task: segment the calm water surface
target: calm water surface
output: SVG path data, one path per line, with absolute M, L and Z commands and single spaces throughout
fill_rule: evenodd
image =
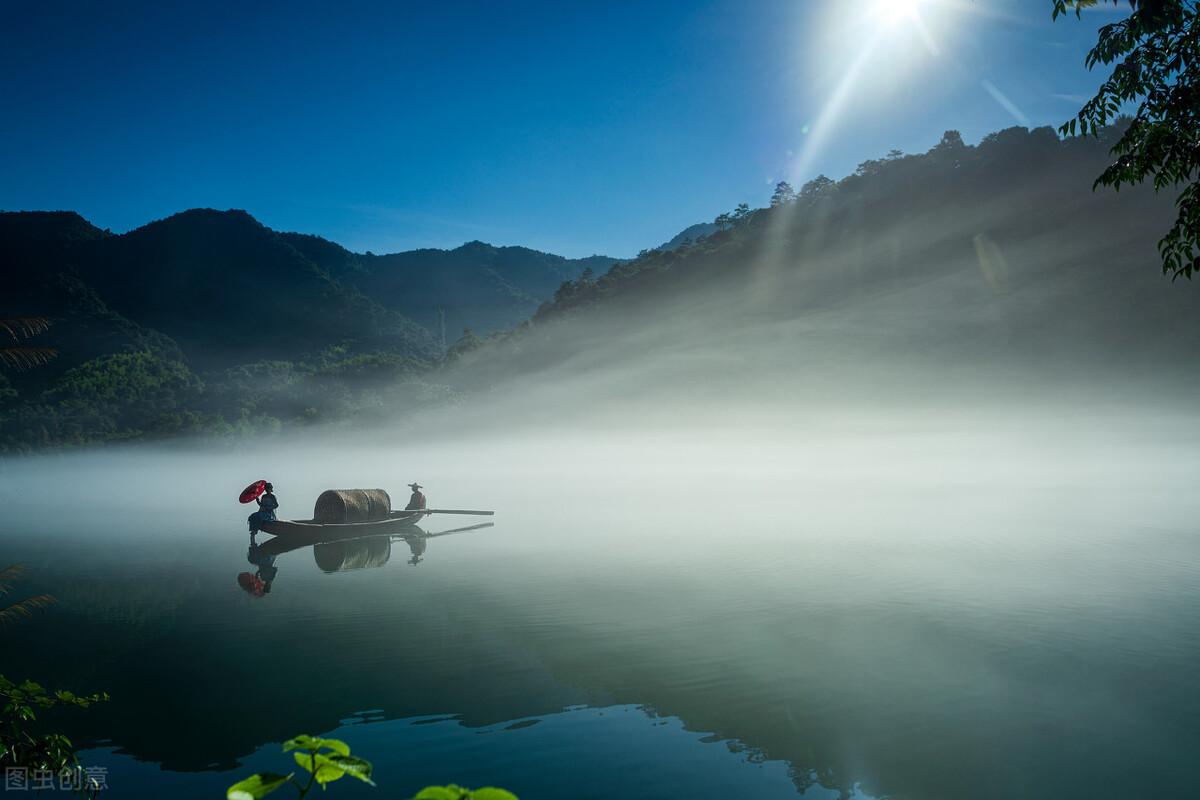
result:
M 4 637 L 0 671 L 80 691 L 108 690 L 111 704 L 62 718 L 61 726 L 89 747 L 84 760 L 108 767 L 111 797 L 216 797 L 240 775 L 288 766 L 278 743 L 300 732 L 338 736 L 375 764 L 379 789 L 339 782 L 336 796 L 398 797 L 433 782 L 506 786 L 526 800 L 540 798 L 687 797 L 1115 798 L 1195 796 L 1194 757 L 1200 750 L 1200 599 L 1194 440 L 1161 430 L 1116 436 L 1098 429 L 1050 447 L 1038 431 L 1023 438 L 859 438 L 850 445 L 769 443 L 734 454 L 668 442 L 375 449 L 244 455 L 140 451 L 5 463 L 0 563 L 27 563 L 24 591 L 55 593 L 58 606 Z M 240 487 L 263 475 L 275 481 L 284 516 L 306 517 L 321 488 L 384 485 L 399 500 L 405 483 L 422 480 L 434 506 L 495 508 L 495 526 L 429 539 L 418 559 L 403 539 L 360 559 L 361 568 L 325 573 L 309 547 L 280 555 L 271 594 L 257 599 L 238 588 L 235 575 L 249 569 Z M 421 526 L 431 534 L 477 521 L 435 516 Z

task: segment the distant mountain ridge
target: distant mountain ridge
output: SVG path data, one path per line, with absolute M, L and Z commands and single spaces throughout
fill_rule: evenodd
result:
M 934 364 L 930 385 L 954 379 L 949 366 L 1115 378 L 1121 370 L 1190 384 L 1200 346 L 1196 296 L 1185 281 L 1173 287 L 1160 276 L 1154 243 L 1172 214 L 1170 198 L 1143 186 L 1116 193 L 1090 189 L 1120 131 L 1062 140 L 1052 129 L 1010 128 L 969 146 L 952 130 L 927 153 L 870 160 L 840 181 L 814 178 L 783 203 L 756 210 L 741 208 L 721 230 L 692 225 L 663 246 L 631 259 L 569 259 L 528 249 L 470 242 L 452 250 L 427 249 L 387 255 L 359 254 L 317 236 L 273 231 L 243 211 L 189 210 L 119 236 L 97 228 L 73 212 L 0 212 L 1 316 L 49 316 L 55 324 L 35 342 L 61 351 L 54 363 L 22 373 L 0 372 L 0 448 L 202 432 L 276 430 L 284 425 L 375 418 L 505 383 L 523 388 L 525 376 L 568 364 L 573 375 L 637 380 L 622 392 L 631 399 L 700 386 L 713 398 L 754 386 L 760 374 L 804 376 L 819 388 L 845 384 L 846 372 L 861 377 L 865 363 Z M 494 337 L 456 336 L 465 327 L 481 333 L 511 329 Z M 675 379 L 696 364 L 696 381 Z
M 180 213 L 121 235 L 103 237 L 79 252 L 74 266 L 80 277 L 128 317 L 173 337 L 193 358 L 222 364 L 270 358 L 294 358 L 344 340 L 365 348 L 386 348 L 425 358 L 437 355 L 432 336 L 394 309 L 342 283 L 291 245 L 287 238 L 266 227 L 245 212 L 198 209 Z
M 1092 182 L 1109 163 L 1119 128 L 1064 139 L 1050 128 L 999 130 L 970 147 L 952 130 L 927 153 L 868 160 L 840 181 L 817 177 L 784 203 L 736 215 L 727 227 L 685 246 L 690 229 L 676 237 L 681 246 L 649 250 L 594 280 L 565 285 L 535 316 L 530 326 L 473 353 L 460 372 L 465 386 L 494 385 L 569 362 L 577 372 L 584 353 L 595 375 L 601 364 L 628 371 L 630 362 L 687 348 L 703 355 L 702 363 L 719 362 L 722 382 L 758 358 L 770 364 L 760 374 L 826 376 L 824 387 L 844 383 L 840 365 L 859 378 L 866 363 L 929 363 L 938 380 L 949 380 L 949 365 L 1037 370 L 1045 374 L 1097 377 L 1128 370 L 1182 383 L 1194 374 L 1200 345 L 1200 299 L 1189 282 L 1164 280 L 1155 244 L 1172 220 L 1171 197 L 1148 186 L 1092 191 Z M 647 381 L 636 386 L 639 397 L 651 391 Z
M 530 316 L 564 282 L 579 278 L 586 270 L 605 271 L 618 260 L 601 257 L 570 259 L 525 248 L 471 242 L 453 250 L 421 250 L 380 256 L 354 253 L 318 236 L 273 231 L 242 210 L 191 209 L 117 235 L 94 226 L 74 211 L 0 212 L 0 262 L 5 270 L 0 317 L 45 316 L 53 325 L 35 341 L 60 353 L 50 364 L 24 372 L 0 372 L 0 446 L 28 446 L 31 436 L 45 443 L 131 437 L 188 430 L 275 426 L 281 421 L 344 418 L 381 401 L 371 387 L 422 374 L 444 358 L 443 324 L 450 344 L 468 327 L 483 333 L 511 327 Z
M 667 251 L 674 250 L 690 242 L 694 243 L 719 231 L 719 227 L 715 223 L 709 222 L 704 222 L 689 226 L 655 249 Z
M 452 341 L 466 327 L 485 333 L 510 327 L 529 317 L 565 281 L 577 279 L 588 269 L 600 274 L 621 260 L 602 256 L 571 259 L 522 247 L 499 247 L 475 240 L 452 250 L 424 249 L 381 255 L 355 253 L 316 235 L 273 231 L 242 210 L 191 209 L 116 236 L 96 227 L 75 212 L 0 212 L 0 245 L 18 274 L 69 275 L 128 320 L 170 336 L 193 357 L 224 363 L 276 356 L 289 358 L 343 341 L 396 350 L 427 359 L 439 355 L 443 322 Z M 34 285 L 24 279 L 2 302 L 8 313 L 34 313 L 46 301 L 28 296 Z
M 383 255 L 356 254 L 322 238 L 303 234 L 281 234 L 291 244 L 329 272 L 331 276 L 398 310 L 439 335 L 443 322 L 451 342 L 466 327 L 482 334 L 509 328 L 528 318 L 565 281 L 577 280 L 588 268 L 600 275 L 622 260 L 603 256 L 571 259 L 518 246 L 499 247 L 475 240 L 452 250 L 423 249 Z

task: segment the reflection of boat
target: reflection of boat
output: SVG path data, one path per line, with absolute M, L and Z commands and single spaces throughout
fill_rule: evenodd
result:
M 359 537 L 322 535 L 321 531 L 325 526 L 308 526 L 311 530 L 304 534 L 284 537 L 275 536 L 260 545 L 252 539 L 247 559 L 259 568 L 256 573 L 244 572 L 238 575 L 238 584 L 247 592 L 261 598 L 271 591 L 271 585 L 278 572 L 275 563 L 276 557 L 289 552 L 311 547 L 316 564 L 325 574 L 385 566 L 391 557 L 393 542 L 404 542 L 412 553 L 406 564 L 414 566 L 422 562 L 429 539 L 493 527 L 490 522 L 428 534 L 414 524 L 409 524 L 401 534 L 381 534 Z
M 408 563 L 414 565 L 422 560 L 429 539 L 493 527 L 493 522 L 476 525 L 432 533 L 426 532 L 414 524 L 408 524 L 399 534 L 385 533 L 369 535 L 331 535 L 327 526 L 312 525 L 303 533 L 290 536 L 275 536 L 260 545 L 251 545 L 255 552 L 263 557 L 272 557 L 308 547 L 313 547 L 316 563 L 323 571 L 330 572 L 384 565 L 390 557 L 391 542 L 404 541 L 413 555 Z
M 390 559 L 392 536 L 372 536 L 366 538 L 335 541 L 315 544 L 313 550 L 315 562 L 322 571 L 328 573 L 383 566 Z

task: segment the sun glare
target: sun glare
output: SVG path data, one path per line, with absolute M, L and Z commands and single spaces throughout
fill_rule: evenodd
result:
M 892 27 L 906 20 L 917 18 L 920 0 L 877 0 L 873 9 L 873 14 L 884 26 Z

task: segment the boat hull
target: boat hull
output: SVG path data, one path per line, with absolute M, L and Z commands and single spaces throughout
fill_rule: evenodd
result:
M 403 532 L 407 528 L 413 527 L 425 514 L 421 511 L 398 511 L 392 513 L 387 519 L 353 523 L 318 523 L 311 521 L 279 520 L 260 524 L 261 530 L 274 536 L 287 538 L 312 539 L 316 541 L 327 541 L 331 539 L 350 537 L 362 537 Z

